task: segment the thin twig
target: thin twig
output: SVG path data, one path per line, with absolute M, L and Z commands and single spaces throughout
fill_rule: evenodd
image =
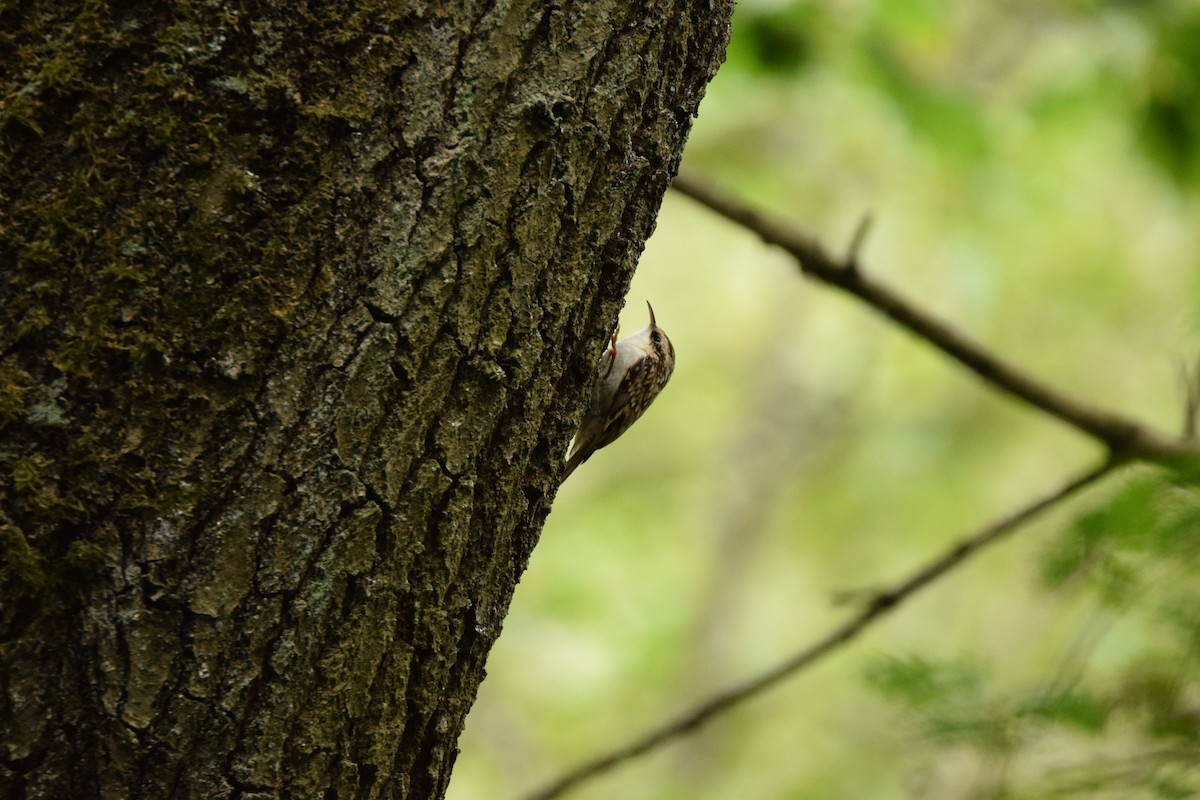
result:
M 1200 357 L 1189 364 L 1181 362 L 1179 366 L 1179 376 L 1184 403 L 1183 439 L 1195 440 L 1197 432 L 1197 419 L 1200 414 Z
M 941 350 L 990 384 L 1102 442 L 1116 460 L 1148 460 L 1177 469 L 1197 469 L 1200 465 L 1200 443 L 1165 436 L 1136 422 L 1090 404 L 1040 380 L 978 344 L 953 327 L 904 298 L 857 267 L 857 246 L 852 247 L 849 261 L 835 259 L 816 240 L 792 226 L 758 210 L 702 178 L 682 171 L 671 187 L 760 236 L 765 242 L 782 248 L 796 258 L 803 274 L 856 296 L 909 331 Z
M 859 254 L 873 223 L 873 217 L 869 214 L 865 214 L 860 220 L 853 234 L 844 263 L 845 269 L 852 271 L 857 271 L 859 267 Z
M 733 707 L 747 701 L 847 644 L 878 620 L 901 605 L 941 576 L 1041 513 L 1090 485 L 1116 468 L 1119 463 L 1110 459 L 1075 478 L 1053 492 L 985 526 L 891 587 L 876 594 L 859 613 L 777 666 L 746 682 L 712 698 L 676 720 L 569 772 L 540 790 L 526 796 L 526 800 L 553 800 L 573 788 L 694 730 Z
M 1146 460 L 1177 468 L 1195 469 L 1200 463 L 1200 446 L 1192 441 L 1168 438 L 1133 421 L 1093 406 L 1035 378 L 861 272 L 858 255 L 870 225 L 867 217 L 856 230 L 845 260 L 833 259 L 815 239 L 767 215 L 701 179 L 682 173 L 672 187 L 792 254 L 804 274 L 852 294 L 971 370 L 985 381 L 1104 443 L 1110 454 L 1106 461 L 1042 498 L 986 526 L 889 589 L 874 594 L 859 613 L 774 668 L 701 704 L 683 717 L 582 766 L 528 796 L 528 800 L 550 800 L 587 781 L 697 729 L 715 717 L 791 677 L 858 637 L 862 632 L 943 575 L 1047 509 L 1084 489 L 1128 460 Z M 1189 397 L 1189 420 L 1195 416 Z

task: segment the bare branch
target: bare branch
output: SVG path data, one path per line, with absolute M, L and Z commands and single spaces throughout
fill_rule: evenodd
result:
M 1109 451 L 1108 459 L 1047 495 L 987 525 L 890 588 L 866 595 L 859 613 L 774 668 L 703 703 L 680 718 L 579 767 L 529 796 L 527 800 L 553 800 L 575 787 L 701 727 L 715 717 L 795 675 L 858 637 L 862 632 L 948 572 L 1046 510 L 1068 498 L 1130 460 L 1145 460 L 1178 469 L 1200 469 L 1200 444 L 1194 441 L 1195 421 L 1200 405 L 1200 365 L 1196 375 L 1184 374 L 1188 424 L 1185 438 L 1173 439 L 1072 396 L 1032 376 L 860 271 L 859 254 L 870 226 L 869 215 L 857 227 L 844 260 L 833 258 L 814 238 L 758 210 L 698 177 L 681 173 L 672 187 L 793 255 L 803 274 L 852 294 L 963 365 L 991 385 L 1035 407 L 1103 443 Z
M 858 233 L 847 260 L 834 259 L 816 240 L 788 224 L 759 211 L 702 178 L 682 171 L 673 184 L 673 188 L 760 236 L 765 242 L 782 248 L 796 258 L 803 274 L 852 294 L 963 365 L 991 385 L 1035 407 L 1103 443 L 1115 460 L 1146 460 L 1179 469 L 1200 468 L 1200 446 L 1196 442 L 1167 437 L 1136 422 L 1090 404 L 1040 380 L 982 346 L 943 321 L 915 305 L 857 268 Z
M 1043 512 L 1092 484 L 1115 469 L 1119 462 L 1110 459 L 1073 479 L 1058 489 L 978 530 L 891 587 L 875 594 L 859 613 L 777 666 L 746 682 L 712 698 L 676 720 L 569 772 L 540 790 L 526 796 L 526 800 L 553 800 L 573 788 L 693 731 L 729 709 L 754 697 L 844 646 L 873 624 L 949 571 Z

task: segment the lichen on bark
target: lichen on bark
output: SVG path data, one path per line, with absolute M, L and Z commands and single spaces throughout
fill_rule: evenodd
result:
M 83 5 L 25 0 L 0 12 L 0 408 L 0 794 L 33 797 L 307 796 L 440 797 L 448 781 L 459 731 L 555 490 L 555 476 L 595 357 L 612 322 L 705 88 L 723 53 L 730 9 L 725 3 L 426 4 L 148 3 Z

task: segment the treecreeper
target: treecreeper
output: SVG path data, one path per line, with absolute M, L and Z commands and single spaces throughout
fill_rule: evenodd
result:
M 600 359 L 588 406 L 574 440 L 561 480 L 563 481 L 596 451 L 615 441 L 638 419 L 658 396 L 671 376 L 675 365 L 675 352 L 669 337 L 657 324 L 652 306 L 647 302 L 651 319 L 647 327 L 623 339 L 617 340 L 618 331 L 614 331 L 610 344 Z

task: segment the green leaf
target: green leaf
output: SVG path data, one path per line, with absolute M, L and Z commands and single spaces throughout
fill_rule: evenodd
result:
M 982 677 L 975 666 L 962 662 L 937 663 L 914 655 L 904 656 L 889 656 L 878 659 L 868 667 L 866 675 L 868 683 L 891 700 L 913 707 L 918 707 L 976 696 L 982 687 Z
M 1077 689 L 1047 697 L 1039 697 L 1030 710 L 1033 715 L 1051 722 L 1062 723 L 1087 733 L 1094 734 L 1102 732 L 1107 724 L 1110 710 L 1107 704 L 1085 690 Z

